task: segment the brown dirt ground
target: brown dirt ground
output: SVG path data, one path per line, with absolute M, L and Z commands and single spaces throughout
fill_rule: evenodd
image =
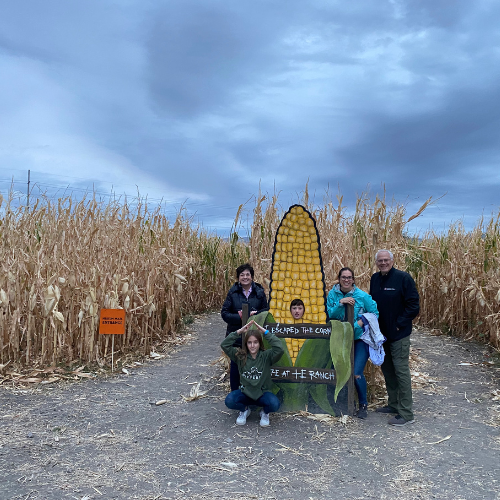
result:
M 328 425 L 302 415 L 272 414 L 270 428 L 259 428 L 257 411 L 253 413 L 244 427 L 235 426 L 236 413 L 224 408 L 225 387 L 217 382 L 223 368 L 209 364 L 219 357 L 224 325 L 217 313 L 197 318 L 187 344 L 172 350 L 166 358 L 149 362 L 123 373 L 98 379 L 50 384 L 29 389 L 3 384 L 0 388 L 0 500 L 101 499 L 251 499 L 368 499 L 500 499 L 500 400 L 498 364 L 487 364 L 491 352 L 484 346 L 419 331 L 412 333 L 413 356 L 417 358 L 414 394 L 417 423 L 399 429 L 387 425 L 387 416 L 370 412 L 367 420 L 349 419 L 345 426 L 337 419 Z M 206 396 L 187 403 L 184 398 L 199 381 Z M 157 407 L 154 403 L 165 398 L 168 402 Z

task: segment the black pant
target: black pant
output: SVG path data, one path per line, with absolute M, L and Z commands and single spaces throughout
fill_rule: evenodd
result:
M 231 361 L 230 364 L 230 385 L 231 391 L 234 391 L 239 389 L 240 385 L 240 377 L 238 368 L 237 364 L 233 361 Z
M 232 392 L 240 388 L 240 378 L 238 366 L 235 362 L 231 360 L 230 363 L 230 386 Z M 234 347 L 242 347 L 241 337 L 239 337 L 233 344 Z M 231 332 L 226 332 L 226 337 Z M 236 329 L 231 331 L 234 331 L 239 328 L 234 328 Z
M 407 420 L 413 420 L 412 399 L 411 377 L 409 365 L 410 343 L 410 338 L 409 336 L 394 342 L 387 342 L 384 344 L 385 358 L 381 368 L 385 379 L 388 396 L 388 406 L 397 410 L 400 416 Z

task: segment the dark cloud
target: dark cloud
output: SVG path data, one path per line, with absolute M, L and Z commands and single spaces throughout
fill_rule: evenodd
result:
M 469 88 L 466 84 L 461 88 L 449 89 L 449 93 L 443 97 L 438 105 L 407 117 L 383 114 L 367 115 L 364 120 L 369 124 L 369 130 L 364 135 L 363 140 L 348 148 L 342 148 L 337 151 L 345 164 L 359 171 L 375 170 L 386 175 L 398 183 L 399 189 L 403 190 L 405 185 L 431 188 L 438 177 L 450 176 L 455 180 L 456 173 L 468 168 L 490 167 L 497 164 L 500 154 L 498 146 L 500 138 L 500 116 L 497 111 L 500 101 L 500 75 L 494 74 L 496 70 L 489 75 L 488 85 L 477 85 Z M 471 187 L 464 175 L 463 186 Z M 490 180 L 498 185 L 500 178 Z
M 263 73 L 271 67 L 278 71 L 286 65 L 285 54 L 280 48 L 281 39 L 288 26 L 277 9 L 268 3 L 235 3 L 194 1 L 187 4 L 181 1 L 173 1 L 159 8 L 152 23 L 147 45 L 149 54 L 148 73 L 151 92 L 159 113 L 180 116 L 191 116 L 209 111 L 234 99 L 240 85 L 259 81 Z M 292 7 L 286 17 L 291 18 Z
M 0 82 L 1 137 L 0 162 L 18 169 L 29 168 L 54 182 L 59 176 L 80 189 L 87 183 L 108 191 L 113 185 L 134 194 L 136 185 L 154 197 L 182 201 L 208 225 L 228 223 L 237 206 L 261 188 L 282 190 L 283 203 L 293 202 L 309 178 L 309 188 L 321 198 L 329 185 L 336 193 L 338 184 L 349 201 L 368 186 L 374 195 L 385 184 L 388 195 L 406 203 L 410 212 L 430 197 L 449 193 L 421 221 L 437 224 L 464 216 L 467 223 L 498 206 L 499 174 L 500 32 L 497 27 L 500 5 L 494 1 L 460 2 L 428 0 L 342 2 L 289 0 L 286 4 L 265 1 L 237 2 L 206 0 L 67 2 L 59 1 L 5 3 L 0 6 L 0 71 L 9 77 Z

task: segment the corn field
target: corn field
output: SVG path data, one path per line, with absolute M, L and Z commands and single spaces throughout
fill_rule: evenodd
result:
M 368 291 L 371 274 L 378 270 L 375 265 L 375 252 L 380 249 L 388 249 L 394 253 L 395 267 L 409 272 L 415 278 L 421 299 L 421 312 L 416 322 L 422 326 L 469 340 L 474 339 L 489 343 L 496 348 L 500 347 L 500 213 L 488 220 L 481 219 L 472 231 L 466 231 L 460 222 L 451 225 L 446 233 L 438 234 L 431 232 L 410 236 L 405 231 L 407 223 L 420 215 L 433 201 L 427 200 L 415 214 L 407 216 L 405 205 L 397 203 L 388 204 L 383 196 L 371 201 L 366 194 L 358 197 L 354 213 L 348 211 L 341 197 L 325 199 L 320 205 L 310 202 L 306 186 L 301 202 L 315 217 L 321 240 L 321 249 L 327 292 L 337 283 L 338 270 L 347 265 L 355 271 L 356 286 Z M 289 207 L 279 208 L 278 197 L 259 194 L 255 208 L 250 243 L 252 263 L 259 277 L 267 284 L 275 234 L 283 212 Z
M 159 207 L 151 211 L 140 203 L 131 210 L 127 204 L 110 203 L 105 205 L 94 199 L 75 203 L 67 197 L 55 204 L 41 198 L 32 208 L 12 208 L 12 199 L 6 202 L 0 222 L 2 274 L 0 280 L 0 363 L 10 362 L 26 365 L 44 365 L 77 360 L 103 364 L 111 351 L 111 338 L 98 333 L 100 308 L 124 308 L 126 312 L 126 334 L 116 338 L 115 350 L 148 353 L 152 345 L 173 336 L 185 314 L 220 308 L 230 283 L 234 280 L 234 268 L 249 257 L 248 249 L 234 233 L 229 243 L 195 228 L 180 213 L 172 223 L 162 215 Z
M 121 307 L 126 310 L 126 334 L 117 338 L 114 349 L 123 352 L 146 353 L 155 345 L 175 336 L 186 314 L 220 309 L 238 264 L 249 261 L 255 269 L 257 282 L 268 285 L 275 234 L 287 206 L 281 206 L 278 195 L 258 193 L 254 206 L 239 207 L 229 238 L 221 238 L 193 225 L 181 212 L 172 222 L 162 215 L 160 207 L 150 208 L 139 200 L 134 206 L 118 202 L 104 203 L 91 199 L 76 202 L 69 197 L 54 203 L 41 197 L 33 207 L 14 207 L 12 196 L 1 204 L 0 247 L 2 270 L 0 277 L 0 363 L 37 366 L 78 361 L 106 364 L 111 348 L 109 336 L 99 336 L 98 329 L 100 309 Z M 395 267 L 409 271 L 415 278 L 421 297 L 421 313 L 418 320 L 421 325 L 467 339 L 477 339 L 500 347 L 500 255 L 499 251 L 500 213 L 489 221 L 481 220 L 472 231 L 465 231 L 460 223 L 450 226 L 446 234 L 427 233 L 409 238 L 405 231 L 406 224 L 428 207 L 429 199 L 415 215 L 407 217 L 405 206 L 397 203 L 389 205 L 383 196 L 372 200 L 363 195 L 358 198 L 354 213 L 348 211 L 341 198 L 328 198 L 319 205 L 310 201 L 306 185 L 301 203 L 314 214 L 321 239 L 321 248 L 327 291 L 335 284 L 338 271 L 343 266 L 353 267 L 358 287 L 368 290 L 370 275 L 375 271 L 374 258 L 377 249 L 386 248 L 395 253 Z M 250 234 L 245 234 L 240 221 L 246 211 L 253 219 Z

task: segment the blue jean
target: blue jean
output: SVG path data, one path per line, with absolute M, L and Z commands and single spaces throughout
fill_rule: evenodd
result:
M 271 392 L 265 392 L 256 400 L 250 398 L 244 394 L 241 390 L 237 389 L 229 393 L 225 399 L 225 403 L 228 408 L 241 411 L 245 411 L 249 405 L 261 406 L 266 414 L 277 411 L 280 406 L 280 402 L 276 395 Z
M 363 373 L 368 359 L 369 359 L 369 348 L 368 344 L 361 340 L 356 340 L 354 347 L 354 381 L 358 395 L 359 405 L 367 405 L 367 383 Z

